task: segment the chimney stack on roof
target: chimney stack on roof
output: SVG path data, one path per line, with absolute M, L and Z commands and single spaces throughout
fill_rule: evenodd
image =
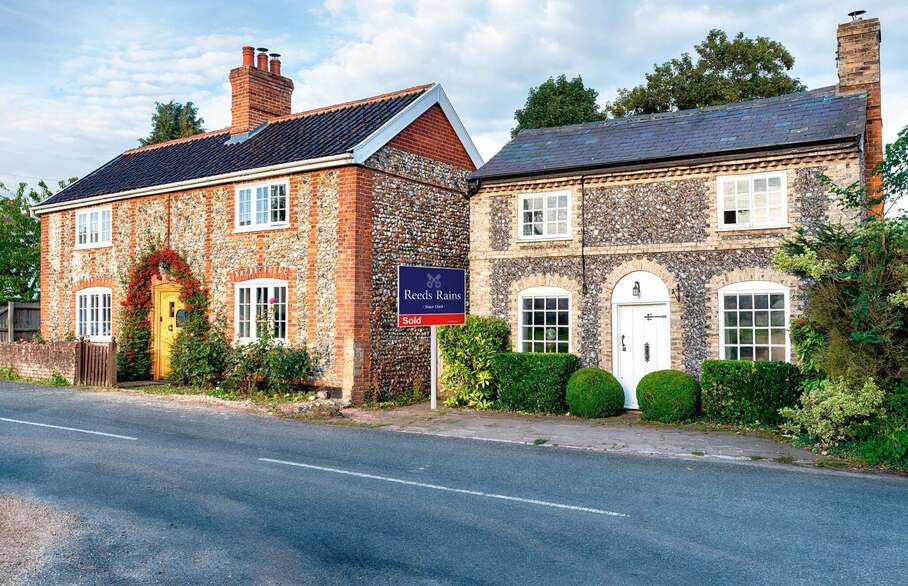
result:
M 863 146 L 864 184 L 871 195 L 875 196 L 880 187 L 880 178 L 872 173 L 875 168 L 883 159 L 882 119 L 881 110 L 881 77 L 880 54 L 881 37 L 880 22 L 878 18 L 863 19 L 864 10 L 848 13 L 852 20 L 838 25 L 837 32 L 837 57 L 838 89 L 839 93 L 849 93 L 863 91 L 867 92 L 867 104 Z
M 281 75 L 280 54 L 271 53 L 270 67 L 267 47 L 256 49 L 251 46 L 243 46 L 242 51 L 242 65 L 230 71 L 229 78 L 232 90 L 231 111 L 231 134 L 242 134 L 271 119 L 291 113 L 291 98 L 294 85 L 291 80 Z

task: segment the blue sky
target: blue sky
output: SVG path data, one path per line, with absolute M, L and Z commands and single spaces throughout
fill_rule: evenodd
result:
M 507 140 L 515 109 L 523 104 L 528 88 L 560 73 L 581 74 L 588 85 L 598 90 L 602 104 L 614 96 L 616 88 L 636 85 L 651 67 L 693 47 L 712 28 L 781 40 L 796 57 L 795 75 L 812 88 L 835 83 L 835 26 L 857 7 L 882 20 L 883 113 L 886 141 L 893 140 L 898 129 L 908 125 L 908 34 L 908 3 L 867 1 L 737 2 L 695 3 L 684 2 L 492 1 L 401 2 L 328 0 L 324 2 L 246 1 L 170 2 L 0 0 L 0 168 L 0 182 L 83 176 L 147 134 L 154 101 L 191 100 L 197 104 L 209 130 L 229 125 L 229 69 L 239 64 L 241 45 L 265 46 L 282 54 L 283 72 L 295 80 L 294 111 L 388 91 L 430 81 L 441 81 L 484 157 L 491 157 Z

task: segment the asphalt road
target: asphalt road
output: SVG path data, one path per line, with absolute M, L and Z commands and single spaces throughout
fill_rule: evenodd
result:
M 420 436 L 342 426 L 313 424 L 116 394 L 92 393 L 0 383 L 0 491 L 41 500 L 82 517 L 76 536 L 55 555 L 35 583 L 118 584 L 476 583 L 563 584 L 905 583 L 908 572 L 908 479 L 887 476 L 808 473 L 756 466 L 633 457 Z

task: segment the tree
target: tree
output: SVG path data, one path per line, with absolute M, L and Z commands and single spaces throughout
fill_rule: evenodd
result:
M 525 129 L 551 127 L 601 120 L 606 117 L 599 109 L 597 102 L 598 92 L 585 86 L 580 75 L 570 80 L 563 74 L 556 78 L 552 77 L 537 87 L 530 89 L 525 105 L 515 112 L 516 126 L 511 132 L 513 138 L 519 131 Z
M 679 57 L 655 66 L 652 73 L 645 74 L 646 82 L 630 89 L 619 89 L 615 100 L 606 106 L 606 111 L 613 116 L 620 117 L 637 114 L 646 114 L 701 107 L 768 97 L 806 90 L 799 80 L 788 75 L 794 64 L 794 57 L 781 43 L 762 36 L 752 39 L 739 32 L 731 41 L 722 30 L 712 29 L 702 43 L 695 46 L 696 62 L 687 51 Z
M 187 137 L 204 132 L 204 119 L 198 117 L 198 111 L 195 105 L 190 101 L 184 104 L 177 102 L 171 101 L 167 103 L 155 102 L 155 111 L 152 117 L 152 127 L 150 135 L 146 138 L 139 138 L 140 144 L 144 146 L 163 142 L 178 138 Z
M 43 181 L 39 181 L 36 188 L 28 186 L 25 182 L 19 183 L 15 193 L 0 182 L 0 300 L 31 301 L 37 299 L 39 288 L 40 253 L 40 221 L 31 215 L 31 207 L 56 193 Z M 76 178 L 58 181 L 59 190 L 75 182 Z

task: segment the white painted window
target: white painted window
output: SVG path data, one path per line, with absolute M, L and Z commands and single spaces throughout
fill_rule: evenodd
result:
M 719 227 L 723 229 L 741 229 L 779 227 L 787 225 L 787 189 L 785 173 L 764 173 L 760 174 L 727 176 L 718 178 L 718 199 Z
M 111 337 L 111 288 L 96 287 L 79 290 L 76 294 L 76 336 L 90 339 L 96 341 L 109 341 Z
M 789 289 L 783 285 L 771 282 L 752 281 L 732 284 L 721 289 L 719 293 L 720 313 L 720 338 L 721 358 L 736 360 L 766 360 L 789 361 L 790 355 L 788 330 L 789 326 Z
M 519 194 L 519 212 L 518 222 L 519 230 L 518 236 L 520 240 L 570 239 L 570 191 L 558 191 L 556 192 L 530 193 Z
M 235 232 L 279 228 L 289 226 L 288 213 L 288 199 L 289 185 L 287 181 L 283 181 L 238 185 L 235 191 Z
M 286 281 L 266 279 L 257 279 L 235 284 L 235 338 L 242 342 L 248 342 L 264 336 L 270 332 L 271 336 L 279 341 L 287 341 L 288 289 Z
M 76 248 L 89 248 L 110 246 L 112 230 L 111 225 L 112 212 L 110 206 L 106 206 L 76 211 Z
M 518 338 L 518 350 L 522 352 L 571 352 L 570 293 L 563 289 L 552 287 L 537 287 L 521 291 L 518 296 L 518 321 L 519 325 Z

